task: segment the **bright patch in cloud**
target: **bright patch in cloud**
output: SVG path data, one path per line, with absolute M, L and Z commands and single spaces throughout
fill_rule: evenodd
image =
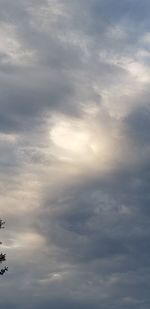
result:
M 50 129 L 51 150 L 55 157 L 61 161 L 76 164 L 81 167 L 91 168 L 99 170 L 107 169 L 108 165 L 110 169 L 112 162 L 118 153 L 115 149 L 116 143 L 118 143 L 117 138 L 114 137 L 111 131 L 110 131 L 105 127 L 104 123 L 98 123 L 98 119 L 94 115 L 92 119 L 88 118 L 84 118 L 81 120 L 73 120 L 69 118 L 60 117 L 56 117 L 53 125 L 51 131 Z

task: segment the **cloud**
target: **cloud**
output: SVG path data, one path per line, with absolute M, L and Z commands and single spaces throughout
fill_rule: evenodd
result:
M 0 301 L 2 308 L 80 308 L 140 308 L 147 309 L 149 305 L 149 238 L 150 234 L 149 221 L 149 154 L 150 150 L 149 135 L 149 75 L 149 0 L 140 1 L 93 0 L 62 1 L 56 0 L 8 1 L 0 1 L 0 134 L 0 166 L 1 216 L 7 220 L 6 229 L 1 232 L 2 248 L 7 254 L 9 273 L 1 280 Z

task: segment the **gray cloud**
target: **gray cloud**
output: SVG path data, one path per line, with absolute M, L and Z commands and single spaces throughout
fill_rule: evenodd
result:
M 69 308 L 140 308 L 149 309 L 149 273 L 150 261 L 149 240 L 150 236 L 149 219 L 150 215 L 149 206 L 149 153 L 150 149 L 149 134 L 149 75 L 149 44 L 150 40 L 149 25 L 149 1 L 124 1 L 110 0 L 92 1 L 86 0 L 70 1 L 66 0 L 38 1 L 0 1 L 0 155 L 0 166 L 1 216 L 7 219 L 6 229 L 0 233 L 3 241 L 2 251 L 6 251 L 10 271 L 1 281 L 0 303 L 2 308 L 54 308 L 58 309 Z

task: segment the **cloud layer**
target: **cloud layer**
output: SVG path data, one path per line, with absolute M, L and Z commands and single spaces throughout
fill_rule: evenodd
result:
M 150 154 L 150 142 L 149 138 L 150 120 L 149 90 L 150 76 L 150 23 L 149 16 L 150 4 L 148 0 L 139 1 L 123 0 L 79 0 L 75 1 L 61 0 L 0 1 L 0 164 L 1 216 L 7 220 L 6 229 L 0 233 L 3 243 L 2 250 L 7 252 L 9 272 L 1 281 L 0 302 L 2 308 L 52 308 L 56 309 L 73 308 L 99 308 L 148 309 L 150 304 L 149 291 L 150 252 L 149 248 L 150 230 L 149 224 L 150 214 L 149 206 Z

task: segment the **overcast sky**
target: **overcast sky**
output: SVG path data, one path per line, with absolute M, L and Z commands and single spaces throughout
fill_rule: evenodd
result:
M 6 220 L 6 228 L 1 233 L 2 246 L 1 250 L 7 254 L 7 264 L 10 270 L 0 279 L 0 305 L 2 309 L 123 309 L 146 309 L 150 308 L 150 165 L 150 0 L 0 0 L 0 197 L 0 216 Z

